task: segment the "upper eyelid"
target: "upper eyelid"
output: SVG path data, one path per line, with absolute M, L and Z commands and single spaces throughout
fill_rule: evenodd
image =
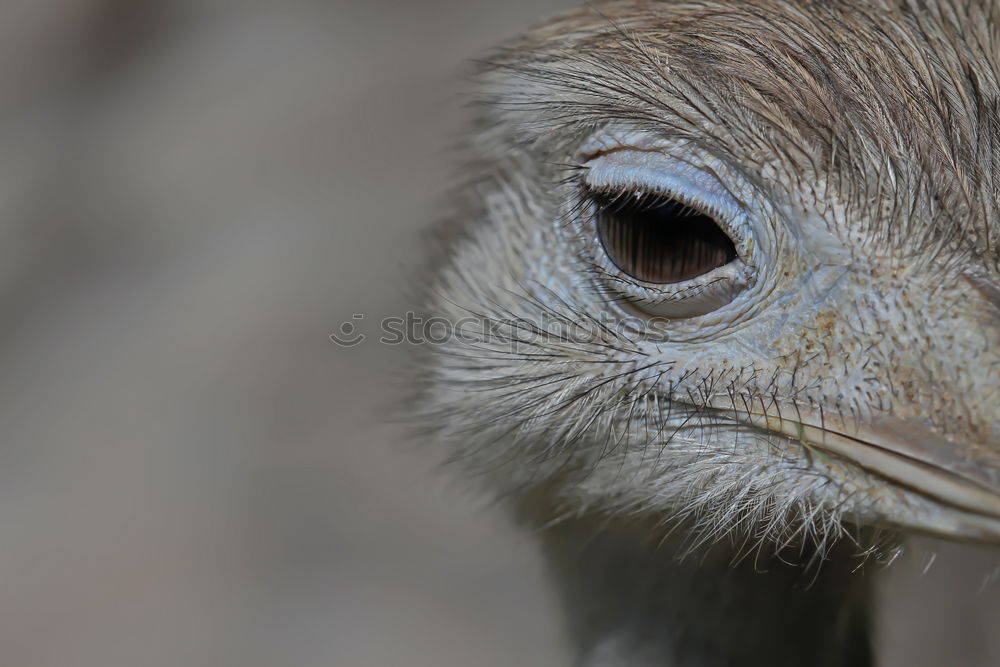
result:
M 747 177 L 726 162 L 693 145 L 690 141 L 653 134 L 643 131 L 631 131 L 607 129 L 587 139 L 576 151 L 572 159 L 578 163 L 574 166 L 582 170 L 590 170 L 589 162 L 617 154 L 628 153 L 660 156 L 662 160 L 691 174 L 698 174 L 708 180 L 700 185 L 718 196 L 723 196 L 740 208 L 746 210 L 753 208 L 748 198 L 755 199 L 761 194 L 751 187 Z
M 581 184 L 595 191 L 624 190 L 644 191 L 676 199 L 693 208 L 699 209 L 723 222 L 735 220 L 747 214 L 750 206 L 720 176 L 717 170 L 710 165 L 668 153 L 663 150 L 642 150 L 640 159 L 619 161 L 614 156 L 623 154 L 627 157 L 635 157 L 638 152 L 626 146 L 620 150 L 608 151 L 593 159 L 577 172 L 577 180 Z M 732 233 L 738 233 L 737 229 L 728 229 Z
M 663 191 L 658 191 L 652 188 L 638 188 L 626 194 L 626 188 L 609 188 L 602 190 L 597 190 L 584 183 L 583 187 L 594 194 L 605 195 L 620 190 L 625 197 L 637 195 L 642 199 L 668 198 L 676 201 L 681 204 L 687 209 L 707 215 L 715 219 L 724 218 L 724 213 L 707 202 L 688 196 L 681 192 Z M 618 201 L 614 198 L 613 202 Z

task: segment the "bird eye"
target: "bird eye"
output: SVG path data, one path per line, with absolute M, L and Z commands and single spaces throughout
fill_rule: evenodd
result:
M 598 236 L 604 250 L 613 264 L 626 274 L 642 282 L 664 285 L 683 282 L 705 274 L 736 259 L 737 253 L 734 243 L 710 215 L 670 197 L 640 192 L 593 193 L 589 196 L 595 206 Z
M 587 230 L 582 238 L 591 250 L 599 287 L 614 306 L 630 313 L 672 319 L 693 318 L 716 311 L 732 302 L 755 282 L 760 248 L 748 204 L 737 196 L 743 185 L 720 164 L 680 147 L 670 148 L 654 137 L 601 134 L 589 141 L 581 151 L 582 169 L 572 208 Z

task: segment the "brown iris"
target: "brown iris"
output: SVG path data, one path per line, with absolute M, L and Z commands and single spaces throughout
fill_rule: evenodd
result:
M 609 258 L 623 272 L 640 281 L 659 284 L 679 283 L 709 272 L 734 260 L 738 256 L 734 244 L 712 217 L 669 197 L 645 193 L 626 193 L 591 193 L 590 198 L 596 208 L 598 233 L 602 245 Z

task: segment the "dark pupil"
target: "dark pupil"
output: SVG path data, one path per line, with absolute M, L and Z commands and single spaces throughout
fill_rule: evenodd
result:
M 711 217 L 670 198 L 643 193 L 637 198 L 634 192 L 613 194 L 592 194 L 591 199 L 596 205 L 599 238 L 611 261 L 625 273 L 640 281 L 663 284 L 681 282 L 706 273 L 735 259 L 738 255 L 733 242 Z

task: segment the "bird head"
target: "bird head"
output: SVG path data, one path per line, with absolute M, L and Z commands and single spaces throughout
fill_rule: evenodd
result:
M 541 25 L 499 51 L 480 67 L 481 94 L 466 176 L 448 232 L 447 253 L 430 288 L 430 311 L 448 321 L 452 334 L 427 357 L 422 405 L 433 432 L 503 493 L 526 494 L 541 488 L 562 512 L 602 511 L 688 518 L 714 534 L 741 529 L 772 537 L 812 534 L 825 541 L 852 526 L 881 526 L 972 540 L 1000 541 L 1000 110 L 998 9 L 990 2 L 814 2 L 708 0 L 696 2 L 602 2 Z

